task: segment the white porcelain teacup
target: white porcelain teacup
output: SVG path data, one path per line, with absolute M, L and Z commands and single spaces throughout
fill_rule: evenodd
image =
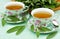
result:
M 6 17 L 10 16 L 14 16 L 14 15 L 19 18 L 20 18 L 20 14 L 26 12 L 28 10 L 28 6 L 25 6 L 25 4 L 21 2 L 9 2 L 5 4 L 4 8 L 6 9 L 5 13 L 6 15 L 5 20 L 9 22 L 10 20 L 10 19 Z
M 25 4 L 21 2 L 9 2 L 7 3 L 6 4 L 4 8 L 6 9 L 6 14 L 9 15 L 10 15 L 9 12 L 12 12 L 10 13 L 14 15 L 15 14 L 19 14 L 28 10 L 28 7 L 29 6 L 25 6 Z M 13 8 L 16 8 L 14 7 L 10 9 L 7 7 L 12 6 L 10 7 L 14 6 L 18 6 L 16 5 L 21 6 L 23 7 L 19 9 L 18 8 L 19 7 L 16 7 L 17 9 L 14 10 Z M 23 9 L 27 8 L 26 10 Z
M 34 20 L 39 20 L 40 22 L 40 26 L 44 26 L 43 25 L 47 26 L 47 25 L 51 20 L 54 14 L 54 11 L 50 9 L 46 8 L 38 8 L 33 10 L 32 9 L 31 15 L 33 16 Z

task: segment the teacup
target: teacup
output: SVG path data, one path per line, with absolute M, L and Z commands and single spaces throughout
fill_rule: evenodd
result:
M 54 14 L 54 11 L 50 9 L 46 8 L 39 8 L 32 10 L 31 14 L 36 22 L 37 19 L 39 21 L 39 25 L 37 26 L 47 26 L 47 25 L 51 20 Z
M 12 20 L 7 17 L 11 16 L 14 16 L 18 18 L 19 20 L 21 18 L 20 15 L 21 14 L 27 11 L 28 10 L 28 6 L 25 6 L 25 4 L 21 2 L 9 2 L 3 7 L 7 10 L 5 12 L 6 15 L 5 20 L 8 22 L 13 23 L 9 21 Z M 17 22 L 19 22 L 18 20 Z M 13 21 L 14 21 L 14 20 L 13 19 Z

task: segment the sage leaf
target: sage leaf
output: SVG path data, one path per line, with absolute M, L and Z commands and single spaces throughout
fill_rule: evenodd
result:
M 22 21 L 26 21 L 27 19 L 28 18 L 24 16 L 23 18 L 22 16 Z
M 6 23 L 7 22 L 3 19 L 5 18 L 2 18 L 2 25 L 3 27 Z
M 36 33 L 37 39 L 39 37 L 40 33 L 37 29 Z
M 46 0 L 42 0 L 43 5 L 45 1 Z
M 48 31 L 52 31 L 46 27 L 40 27 L 39 30 L 43 32 Z
M 22 26 L 17 30 L 16 35 L 19 35 L 25 28 L 25 26 Z
M 43 3 L 45 0 L 42 0 Z
M 60 2 L 58 2 L 57 1 L 56 6 L 60 6 Z
M 51 5 L 47 6 L 49 5 L 44 5 L 45 8 L 49 8 L 52 9 L 56 7 L 53 5 Z
M 16 31 L 22 26 L 16 26 L 12 28 L 7 31 L 7 33 L 11 33 Z
M 16 22 L 20 20 L 20 19 L 15 16 L 9 16 L 7 17 L 12 20 L 9 21 Z
M 50 33 L 47 37 L 46 39 L 50 39 L 54 37 L 57 33 L 57 31 Z
M 34 25 L 31 26 L 31 31 L 34 31 Z
M 52 0 L 49 0 L 50 5 L 52 2 Z

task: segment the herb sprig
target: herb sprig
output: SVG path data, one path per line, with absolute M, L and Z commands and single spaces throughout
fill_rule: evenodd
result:
M 25 26 L 16 26 L 12 28 L 7 31 L 7 33 L 11 33 L 16 32 L 16 35 L 19 35 L 25 28 Z

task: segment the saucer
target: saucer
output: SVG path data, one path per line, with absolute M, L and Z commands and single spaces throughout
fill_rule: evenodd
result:
M 31 18 L 28 22 L 27 24 L 28 28 L 30 31 L 35 32 L 36 32 L 37 28 L 39 32 L 42 33 L 50 33 L 58 30 L 59 26 L 57 20 L 55 19 L 50 20 L 47 24 L 48 25 L 42 24 L 44 25 L 40 26 L 41 25 L 40 21 L 41 22 L 40 20 L 36 20 L 33 18 Z M 34 28 L 33 31 L 30 29 L 33 28 Z
M 24 16 L 22 14 L 21 17 L 16 18 L 16 17 L 9 17 L 7 19 L 5 18 L 6 21 L 7 23 L 11 23 L 12 24 L 13 23 L 14 24 L 14 23 L 23 23 L 26 22 L 29 19 L 30 15 L 29 14 L 26 14 Z M 9 21 L 9 20 L 12 20 L 12 21 Z M 13 21 L 12 19 L 14 19 Z M 9 18 L 12 18 L 12 19 Z M 6 20 L 9 19 L 9 20 Z

